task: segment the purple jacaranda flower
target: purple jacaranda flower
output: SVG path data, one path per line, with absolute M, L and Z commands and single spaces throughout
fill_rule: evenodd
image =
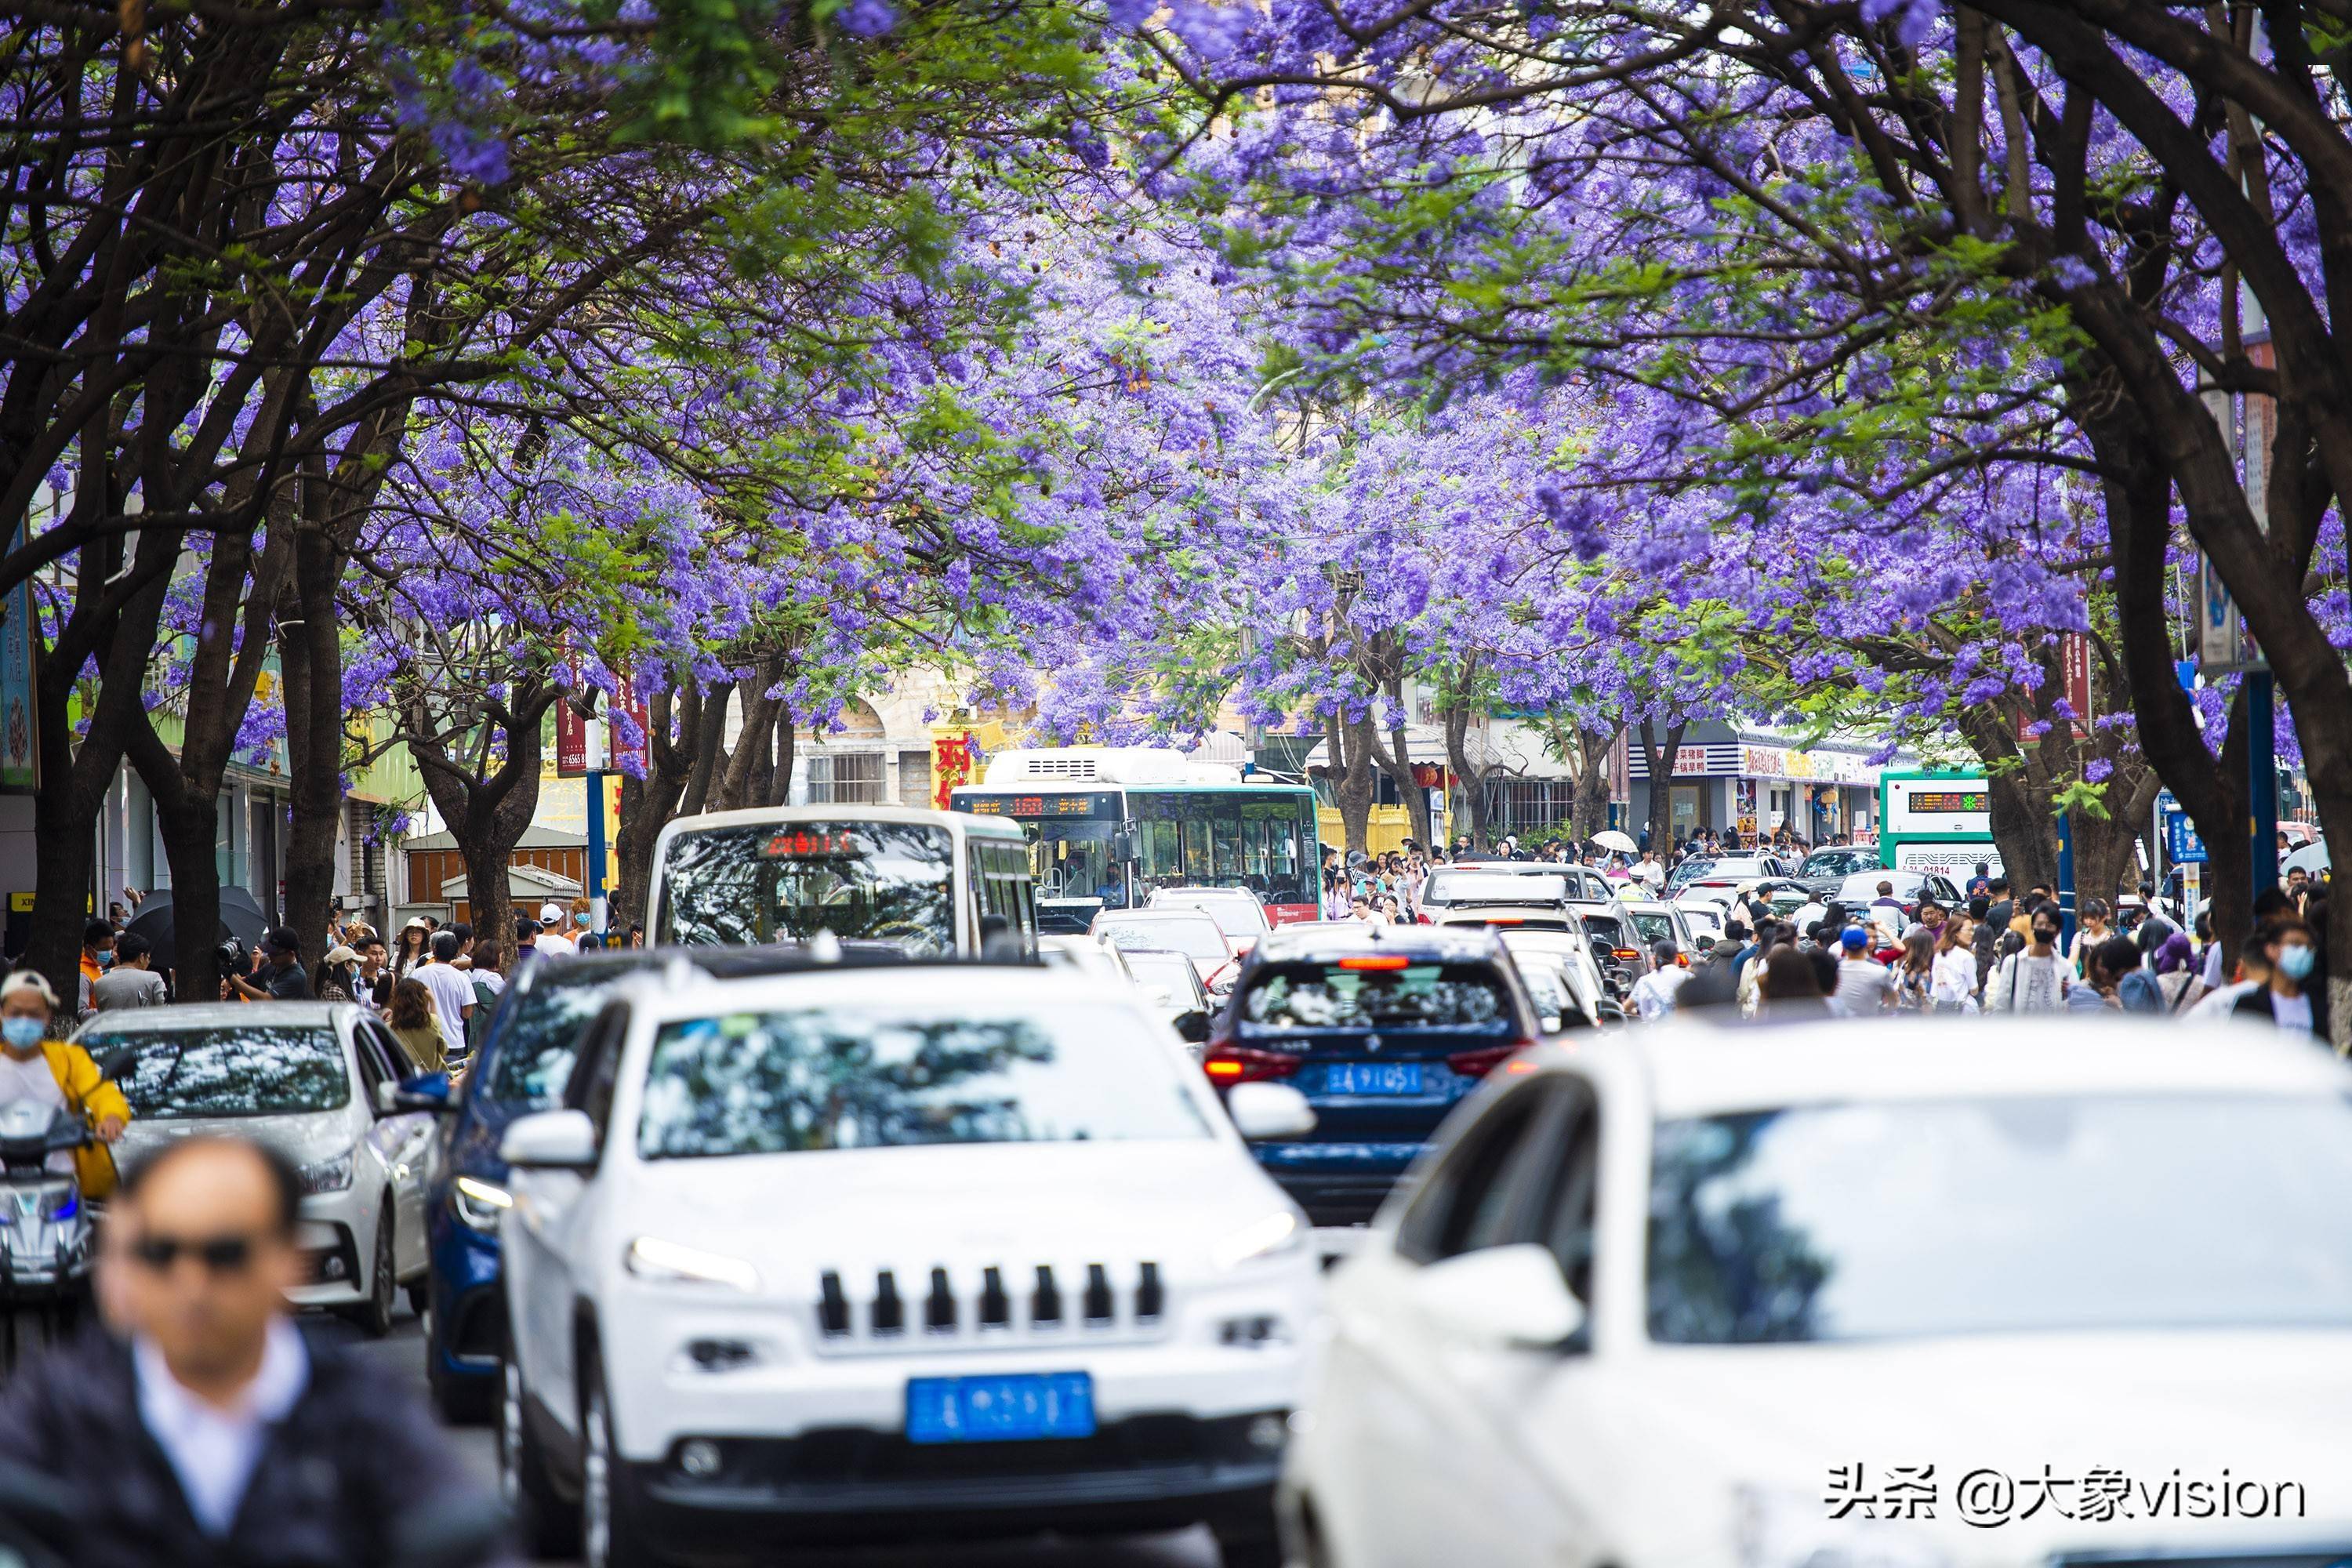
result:
M 845 31 L 857 37 L 869 38 L 883 36 L 896 26 L 899 18 L 898 10 L 886 0 L 850 0 L 834 14 L 834 22 Z

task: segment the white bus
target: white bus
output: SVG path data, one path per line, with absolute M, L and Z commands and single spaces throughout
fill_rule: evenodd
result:
M 973 955 L 1000 930 L 1015 938 L 1022 952 L 1034 952 L 1036 914 L 1028 845 L 1018 825 L 961 814 L 897 806 L 839 804 L 710 813 L 675 819 L 663 829 L 655 848 L 648 902 L 650 941 L 659 944 L 735 945 L 807 940 L 822 929 L 844 939 L 888 942 L 921 956 Z

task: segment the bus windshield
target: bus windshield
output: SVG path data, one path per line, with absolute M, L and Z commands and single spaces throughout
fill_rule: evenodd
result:
M 660 942 L 732 945 L 805 940 L 823 929 L 843 938 L 893 942 L 917 955 L 950 955 L 956 945 L 952 892 L 953 839 L 947 831 L 925 825 L 868 822 L 749 825 L 681 834 L 668 846 L 656 938 Z

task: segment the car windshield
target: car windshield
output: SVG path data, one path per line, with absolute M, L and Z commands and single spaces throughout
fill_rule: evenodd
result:
M 348 1104 L 351 1095 L 350 1077 L 342 1046 L 331 1025 L 267 1026 L 102 1031 L 82 1037 L 80 1042 L 94 1054 L 129 1046 L 137 1052 L 136 1065 L 121 1084 L 136 1119 L 149 1121 L 287 1115 L 331 1110 Z
M 1465 871 L 1432 873 L 1423 894 L 1426 901 L 1445 904 L 1470 902 L 1557 903 L 1570 897 L 1569 881 L 1564 875 Z
M 543 973 L 513 997 L 491 1042 L 475 1091 L 496 1102 L 519 1102 L 537 1110 L 559 1105 L 572 1072 L 582 1031 L 603 1005 L 611 988 L 637 969 L 600 966 L 582 973 Z
M 1841 848 L 1815 852 L 1805 859 L 1800 869 L 1800 875 L 1808 876 L 1839 875 L 1868 868 L 1875 862 L 1875 856 L 1865 857 L 1863 853 L 1852 849 Z
M 997 1011 L 966 1003 L 935 1008 L 837 1006 L 728 1015 L 665 1024 L 654 1043 L 637 1135 L 640 1155 L 649 1160 L 828 1151 L 920 1144 L 1195 1140 L 1213 1135 L 1181 1080 L 1179 1058 L 1162 1047 L 1133 1009 L 1108 1005 L 1060 1005 Z
M 656 942 L 730 945 L 805 940 L 823 929 L 843 938 L 892 942 L 919 955 L 945 955 L 956 949 L 951 885 L 953 838 L 945 829 L 919 824 L 847 821 L 754 825 L 682 834 L 667 847 Z
M 1675 930 L 1671 917 L 1664 912 L 1649 912 L 1636 910 L 1628 911 L 1631 919 L 1645 942 L 1654 942 L 1661 939 L 1673 940 L 1679 945 L 1681 940 Z
M 1627 947 L 1629 942 L 1619 921 L 1611 916 L 1588 913 L 1583 916 L 1583 923 L 1589 937 L 1593 943 L 1602 948 L 1620 949 Z
M 1195 899 L 1179 891 L 1156 897 L 1152 907 L 1197 910 L 1205 914 L 1223 931 L 1231 936 L 1255 938 L 1270 929 L 1263 910 L 1254 900 L 1223 896 Z
M 1683 1343 L 1845 1341 L 1964 1333 L 2134 1328 L 2352 1327 L 2352 1209 L 2341 1201 L 2352 1180 L 2352 1103 L 2339 1098 L 2108 1095 L 1822 1106 L 1668 1121 L 1656 1128 L 1650 1205 L 1647 1297 L 1651 1337 Z
M 1403 958 L 1369 957 L 1325 962 L 1287 963 L 1261 969 L 1240 1004 L 1239 1016 L 1243 1033 L 1291 1032 L 1308 1029 L 1439 1028 L 1504 1032 L 1513 1024 L 1505 987 L 1490 964 L 1417 962 Z
M 1205 914 L 1150 918 L 1105 918 L 1096 928 L 1122 950 L 1139 948 L 1174 950 L 1196 960 L 1224 961 L 1231 952 L 1219 926 Z
M 1190 959 L 1179 952 L 1129 950 L 1125 952 L 1129 968 L 1139 982 L 1167 989 L 1172 1000 L 1189 1000 L 1193 996 L 1197 980 Z

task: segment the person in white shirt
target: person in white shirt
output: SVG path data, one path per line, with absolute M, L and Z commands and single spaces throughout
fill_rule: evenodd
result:
M 569 912 L 560 904 L 550 900 L 540 907 L 539 919 L 541 930 L 536 940 L 536 948 L 541 955 L 550 957 L 572 955 L 577 950 L 576 942 L 570 933 Z
M 1860 925 L 1848 925 L 1840 935 L 1843 951 L 1833 1000 L 1838 1009 L 1849 1016 L 1864 1017 L 1875 1016 L 1891 1006 L 1893 977 L 1887 968 L 1868 955 L 1869 932 Z
M 1643 850 L 1637 864 L 1632 868 L 1632 877 L 1654 891 L 1663 888 L 1665 878 L 1664 868 L 1659 864 L 1652 851 Z
M 2004 958 L 1989 981 L 1984 994 L 1988 1012 L 2032 1013 L 2062 1011 L 2073 982 L 2072 969 L 2058 947 L 2062 916 L 2056 905 L 2045 901 L 2031 912 L 2032 940 L 2026 947 Z
M 1633 984 L 1629 995 L 1638 1019 L 1654 1022 L 1674 1012 L 1678 993 L 1691 973 L 1678 962 L 1678 951 L 1672 940 L 1661 938 L 1652 945 L 1654 968 Z
M 1955 913 L 1948 920 L 1937 938 L 1936 955 L 1931 973 L 1930 998 L 1934 1010 L 1939 1013 L 1962 1013 L 1977 1011 L 1976 992 L 1979 975 L 1973 947 L 1973 922 L 1966 914 Z
M 429 960 L 415 970 L 411 977 L 424 984 L 432 994 L 436 1011 L 443 1024 L 444 1031 L 453 1042 L 462 1039 L 464 1023 L 470 1018 L 476 1001 L 468 973 L 457 969 L 450 961 L 457 956 L 460 941 L 453 931 L 444 931 L 435 935 Z

